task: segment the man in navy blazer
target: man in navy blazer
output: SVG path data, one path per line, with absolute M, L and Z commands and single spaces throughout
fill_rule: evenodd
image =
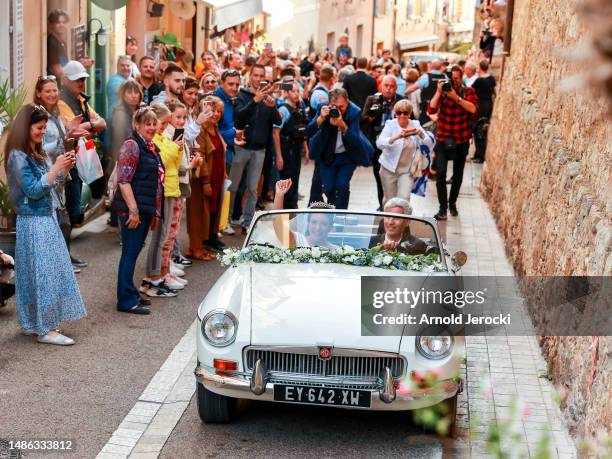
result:
M 306 131 L 309 141 L 310 158 L 319 162 L 320 172 L 323 184 L 323 188 L 329 202 L 340 209 L 348 208 L 350 189 L 350 182 L 356 166 L 370 166 L 373 152 L 372 146 L 360 130 L 359 123 L 361 111 L 359 107 L 349 101 L 347 93 L 344 89 L 335 89 L 329 92 L 329 104 L 319 108 L 317 115 L 308 125 Z

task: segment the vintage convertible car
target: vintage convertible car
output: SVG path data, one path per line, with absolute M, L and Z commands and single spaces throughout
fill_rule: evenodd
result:
M 456 405 L 456 396 L 463 386 L 457 376 L 464 345 L 463 337 L 446 333 L 439 336 L 362 336 L 360 282 L 362 276 L 453 276 L 465 262 L 465 254 L 459 251 L 451 258 L 444 248 L 435 220 L 387 213 L 305 209 L 297 211 L 270 211 L 257 214 L 241 251 L 225 251 L 224 260 L 230 266 L 208 293 L 198 310 L 197 347 L 197 402 L 200 418 L 206 422 L 230 422 L 234 416 L 237 399 L 243 399 L 375 410 L 411 410 L 435 405 L 448 399 L 452 410 Z M 400 231 L 402 240 L 392 253 L 379 245 Z M 421 384 L 428 374 L 435 374 L 434 384 Z

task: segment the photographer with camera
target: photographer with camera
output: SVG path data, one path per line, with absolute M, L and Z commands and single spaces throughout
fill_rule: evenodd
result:
M 241 88 L 238 94 L 236 106 L 236 128 L 244 131 L 244 145 L 235 144 L 235 153 L 229 174 L 232 183 L 229 190 L 231 194 L 230 207 L 233 211 L 239 185 L 246 170 L 246 183 L 248 195 L 248 199 L 242 215 L 242 225 L 244 235 L 254 214 L 257 200 L 257 187 L 264 163 L 266 146 L 272 132 L 273 124 L 281 124 L 281 117 L 276 105 L 276 101 L 272 93 L 275 86 L 265 79 L 265 67 L 261 64 L 254 64 L 249 75 L 249 87 Z M 243 197 L 237 196 L 240 201 Z
M 335 89 L 329 92 L 329 98 L 330 104 L 322 106 L 317 113 L 316 117 L 310 122 L 306 130 L 309 140 L 310 158 L 318 162 L 324 191 L 329 203 L 340 209 L 348 208 L 350 189 L 350 182 L 356 166 L 370 166 L 373 148 L 361 131 L 359 126 L 360 116 L 360 109 L 348 100 L 348 93 L 343 89 Z
M 374 149 L 373 165 L 373 172 L 376 182 L 379 208 L 382 208 L 384 193 L 380 173 L 380 167 L 379 158 L 381 154 L 381 150 L 376 147 L 376 140 L 382 131 L 386 121 L 395 117 L 393 106 L 404 97 L 397 95 L 397 81 L 394 75 L 387 75 L 383 77 L 381 87 L 383 91 L 367 97 L 363 109 L 361 116 L 361 126 L 363 131 Z
M 451 80 L 440 80 L 435 94 L 431 101 L 428 110 L 429 114 L 438 114 L 438 128 L 436 134 L 436 144 L 434 150 L 436 155 L 437 175 L 437 181 L 436 186 L 439 204 L 439 212 L 433 217 L 439 220 L 446 220 L 448 207 L 452 216 L 458 216 L 456 204 L 462 181 L 465 162 L 468 152 L 474 117 L 478 110 L 478 99 L 475 90 L 462 84 L 463 72 L 459 66 L 453 66 L 451 70 Z M 453 160 L 453 173 L 450 195 L 447 198 L 446 179 L 448 160 Z
M 273 136 L 276 153 L 276 166 L 279 172 L 281 180 L 291 179 L 291 186 L 289 190 L 284 196 L 284 209 L 297 208 L 299 179 L 301 168 L 302 153 L 305 153 L 306 162 L 309 158 L 306 132 L 307 119 L 301 103 L 299 84 L 293 80 L 287 78 L 283 80 L 283 84 L 292 85 L 290 90 L 286 85 L 283 94 L 284 102 L 278 107 L 283 121 L 273 127 Z
M 329 93 L 337 79 L 336 74 L 336 70 L 331 64 L 324 64 L 321 69 L 319 75 L 319 81 L 310 93 L 309 105 L 310 119 L 314 119 L 321 107 L 329 104 Z M 320 169 L 319 164 L 316 160 L 312 181 L 309 199 L 309 203 L 322 201 L 322 181 L 320 175 Z

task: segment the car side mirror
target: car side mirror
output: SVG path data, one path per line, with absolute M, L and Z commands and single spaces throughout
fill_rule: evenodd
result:
M 453 254 L 451 258 L 452 268 L 455 272 L 459 271 L 463 265 L 467 262 L 467 256 L 465 252 L 461 251 L 458 251 Z

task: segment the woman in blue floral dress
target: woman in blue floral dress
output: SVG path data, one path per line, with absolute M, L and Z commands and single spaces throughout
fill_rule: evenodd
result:
M 85 317 L 86 312 L 64 239 L 57 221 L 51 189 L 62 186 L 64 179 L 76 161 L 73 151 L 59 156 L 53 166 L 48 166 L 42 144 L 48 118 L 48 112 L 40 105 L 28 104 L 22 108 L 13 122 L 5 149 L 5 162 L 12 205 L 17 215 L 16 233 L 15 270 L 16 299 L 19 322 L 25 334 L 38 336 L 38 342 L 59 345 L 74 345 L 74 340 L 61 334 L 58 330 L 62 321 L 77 320 Z

